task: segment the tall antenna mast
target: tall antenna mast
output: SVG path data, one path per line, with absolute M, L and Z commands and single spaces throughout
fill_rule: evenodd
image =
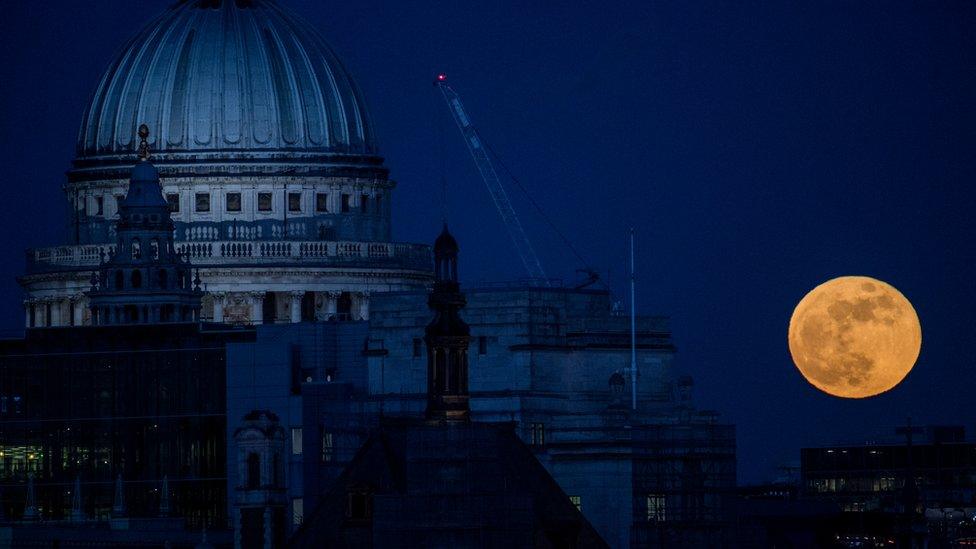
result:
M 637 411 L 637 377 L 638 373 L 637 369 L 636 352 L 636 315 L 635 292 L 635 275 L 634 228 L 630 229 L 630 296 L 631 304 L 630 308 L 631 318 L 631 378 L 632 400 L 632 409 Z

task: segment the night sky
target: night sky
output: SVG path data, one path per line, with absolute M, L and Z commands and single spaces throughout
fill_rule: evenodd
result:
M 738 425 L 740 483 L 773 479 L 779 466 L 798 461 L 800 446 L 883 439 L 910 414 L 915 422 L 964 424 L 971 435 L 976 427 L 972 398 L 976 384 L 976 284 L 973 277 L 976 194 L 976 4 L 885 2 L 788 3 L 668 2 L 432 2 L 281 0 L 319 27 L 364 90 L 392 177 L 399 182 L 393 208 L 396 239 L 429 243 L 439 230 L 441 175 L 447 176 L 450 226 L 462 245 L 462 277 L 467 284 L 524 276 L 502 224 L 431 79 L 439 71 L 447 72 L 484 136 L 590 264 L 605 274 L 619 299 L 624 299 L 628 227 L 638 233 L 638 311 L 672 316 L 680 368 L 695 377 L 697 402 Z M 69 166 L 82 113 L 98 79 L 118 48 L 169 2 L 102 0 L 95 2 L 6 2 L 0 22 L 0 173 L 3 189 L 0 253 L 0 327 L 23 325 L 22 294 L 14 280 L 23 270 L 24 247 L 65 243 L 64 172 Z M 806 292 L 826 279 L 851 273 L 889 281 L 912 301 L 923 324 L 922 354 L 916 368 L 898 388 L 866 401 L 846 401 L 821 394 L 801 378 L 790 359 L 785 336 L 793 307 Z M 572 283 L 579 262 L 514 187 L 509 191 L 549 274 Z

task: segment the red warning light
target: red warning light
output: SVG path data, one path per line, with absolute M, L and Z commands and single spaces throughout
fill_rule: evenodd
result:
M 446 74 L 445 74 L 442 73 L 437 75 L 437 80 L 440 81 L 446 81 L 447 77 Z

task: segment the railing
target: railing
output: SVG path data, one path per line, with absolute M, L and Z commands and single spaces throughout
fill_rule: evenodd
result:
M 431 250 L 427 245 L 400 243 L 335 241 L 239 241 L 176 242 L 176 248 L 178 252 L 187 256 L 192 264 L 201 266 L 224 265 L 272 264 L 276 263 L 347 265 L 352 265 L 423 270 L 432 270 Z M 97 266 L 115 250 L 115 244 L 86 245 L 31 249 L 27 251 L 27 274 L 85 269 Z

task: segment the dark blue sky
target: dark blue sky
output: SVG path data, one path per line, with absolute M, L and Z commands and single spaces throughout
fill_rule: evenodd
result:
M 432 2 L 281 0 L 317 25 L 337 51 L 366 93 L 388 165 L 399 184 L 394 205 L 396 237 L 429 242 L 438 230 L 441 159 L 448 177 L 451 226 L 462 244 L 465 281 L 511 279 L 522 274 L 503 227 L 430 79 L 437 71 L 447 71 L 481 130 L 559 226 L 623 297 L 627 228 L 635 225 L 639 238 L 639 312 L 672 315 L 680 366 L 695 376 L 698 401 L 738 425 L 740 481 L 771 479 L 777 465 L 797 460 L 800 445 L 877 439 L 912 414 L 918 422 L 962 423 L 975 430 L 972 397 L 976 384 L 976 283 L 973 276 L 976 197 L 976 5 L 963 3 L 851 2 L 828 3 L 662 2 Z M 13 279 L 23 270 L 23 248 L 63 242 L 64 204 L 61 192 L 82 113 L 98 77 L 124 41 L 169 3 L 102 0 L 95 2 L 15 2 L 5 6 L 0 28 L 0 172 L 3 178 L 0 314 L 4 326 L 17 326 L 23 320 L 20 291 Z M 872 275 L 896 286 L 913 302 L 924 325 L 920 363 L 900 387 L 873 399 L 847 402 L 818 393 L 798 375 L 789 358 L 785 335 L 793 306 L 808 290 L 827 279 L 844 274 Z M 550 275 L 571 279 L 578 264 L 514 189 L 511 193 Z M 440 127 L 445 135 L 444 155 L 437 144 Z

